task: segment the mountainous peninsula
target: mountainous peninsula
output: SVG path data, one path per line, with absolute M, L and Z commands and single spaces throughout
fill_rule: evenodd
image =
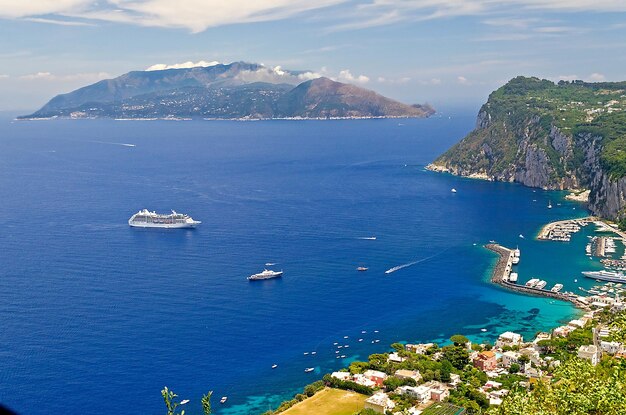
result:
M 609 82 L 589 83 L 581 81 L 561 81 L 557 83 L 532 77 L 517 77 L 492 93 L 479 111 L 475 129 L 431 164 L 428 169 L 448 172 L 457 175 L 501 181 L 518 182 L 527 186 L 548 189 L 589 189 L 589 208 L 594 214 L 612 219 L 623 218 L 626 213 L 626 82 Z
M 113 79 L 104 80 L 69 93 L 56 96 L 36 112 L 19 118 L 26 119 L 59 117 L 76 118 L 92 118 L 103 117 L 133 119 L 171 118 L 260 119 L 279 118 L 354 118 L 377 117 L 426 117 L 434 113 L 434 109 L 428 105 L 407 105 L 382 96 L 374 92 L 349 84 L 341 83 L 309 72 L 284 70 L 251 63 L 237 62 L 229 64 L 216 64 L 204 67 L 142 71 L 133 71 Z

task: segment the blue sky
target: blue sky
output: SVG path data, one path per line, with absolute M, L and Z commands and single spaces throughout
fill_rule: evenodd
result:
M 229 62 L 242 60 L 297 70 L 308 70 L 346 82 L 351 82 L 407 103 L 430 102 L 439 107 L 464 105 L 478 106 L 492 90 L 516 75 L 533 75 L 551 79 L 626 80 L 626 0 L 371 0 L 367 1 L 311 0 L 34 0 L 28 1 L 0 0 L 0 110 L 35 110 L 54 95 L 133 70 L 142 70 L 153 65 L 205 61 Z

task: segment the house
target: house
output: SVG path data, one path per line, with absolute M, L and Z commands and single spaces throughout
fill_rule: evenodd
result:
M 484 351 L 479 353 L 473 361 L 473 366 L 483 371 L 490 371 L 494 370 L 497 366 L 497 359 L 495 353 L 491 351 Z
M 358 384 L 364 386 L 371 388 L 378 386 L 375 382 L 369 379 L 362 374 L 357 374 L 353 376 L 353 381 Z
M 512 332 L 508 331 L 501 334 L 496 342 L 495 346 L 501 348 L 507 346 L 512 347 L 521 345 L 523 342 L 523 337 L 519 334 Z
M 416 382 L 422 379 L 422 377 L 419 371 L 414 371 L 402 369 L 401 370 L 397 370 L 394 374 L 394 376 L 400 379 L 414 379 Z
M 389 353 L 388 362 L 398 363 L 401 363 L 408 359 L 405 358 L 400 356 L 398 353 L 395 352 L 390 354 Z
M 533 341 L 534 344 L 536 344 L 541 341 L 544 340 L 549 340 L 551 339 L 551 335 L 549 333 L 543 332 L 539 332 Z
M 441 402 L 448 398 L 450 394 L 449 395 L 449 390 L 444 388 L 435 388 L 430 390 L 430 396 L 431 400 L 433 400 L 437 402 Z
M 389 410 L 392 410 L 395 406 L 394 402 L 383 392 L 378 392 L 365 400 L 364 409 L 371 409 L 379 413 L 384 413 Z
M 414 391 L 415 395 L 413 395 L 417 400 L 423 403 L 429 400 L 430 398 L 430 392 L 431 388 L 425 385 L 422 385 L 415 387 Z
M 330 375 L 333 377 L 343 381 L 351 381 L 352 379 L 352 375 L 348 372 L 334 372 Z
M 589 360 L 594 367 L 598 362 L 598 351 L 596 345 L 581 345 L 578 351 L 578 358 Z
M 605 352 L 611 355 L 614 355 L 620 351 L 622 345 L 618 342 L 612 341 L 614 342 L 601 341 L 600 343 L 600 347 L 601 351 Z
M 507 351 L 502 354 L 502 366 L 508 368 L 514 363 L 515 363 L 519 364 L 519 358 L 521 355 L 520 353 L 513 351 Z
M 406 344 L 405 347 L 406 350 L 417 354 L 425 354 L 427 350 L 434 346 L 434 343 L 426 343 L 424 344 Z
M 487 391 L 493 389 L 499 389 L 502 385 L 503 384 L 495 381 L 490 380 L 486 382 L 482 389 L 484 390 L 482 391 Z
M 554 337 L 567 337 L 574 329 L 570 326 L 561 326 L 556 328 L 555 328 L 552 333 Z
M 455 387 L 459 384 L 461 383 L 460 375 L 452 373 L 450 375 L 450 380 L 449 385 L 453 387 Z
M 568 326 L 574 327 L 574 329 L 579 328 L 584 328 L 585 324 L 586 323 L 582 320 L 578 319 L 573 319 L 575 320 L 571 320 L 568 324 Z
M 415 386 L 403 385 L 405 386 L 398 387 L 395 392 L 398 394 L 410 396 L 417 399 L 422 402 L 428 399 L 429 395 L 430 388 L 419 386 Z
M 384 381 L 388 376 L 384 373 L 379 371 L 373 370 L 368 370 L 363 373 L 363 374 L 366 378 L 370 380 L 380 387 L 382 386 Z
M 534 348 L 530 347 L 526 348 L 524 348 L 520 350 L 520 354 L 528 356 L 531 362 L 535 363 L 535 365 L 541 365 L 544 363 L 543 362 L 538 351 Z

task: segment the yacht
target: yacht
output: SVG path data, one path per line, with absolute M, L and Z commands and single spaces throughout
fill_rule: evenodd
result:
M 275 369 L 279 366 L 277 364 L 273 364 L 271 367 L 273 369 Z
M 526 282 L 525 286 L 532 288 L 534 288 L 540 280 L 536 278 L 534 278 Z
M 363 272 L 368 270 L 368 267 L 359 266 L 358 268 L 357 266 L 357 271 Z
M 171 214 L 159 214 L 154 211 L 151 212 L 146 209 L 144 209 L 131 216 L 127 223 L 132 227 L 153 228 L 164 228 L 168 229 L 175 228 L 194 228 L 202 222 L 196 221 L 188 215 L 178 213 L 172 209 Z
M 558 292 L 563 288 L 563 284 L 557 283 L 559 284 L 555 284 L 551 289 L 552 292 Z
M 310 368 L 306 368 L 304 371 L 308 373 L 313 371 L 315 369 L 311 367 Z
M 452 188 L 451 191 L 452 193 L 456 193 L 458 191 L 454 188 Z
M 549 203 L 547 207 L 549 208 L 547 209 L 552 209 L 552 205 L 550 200 Z
M 228 396 L 224 396 L 220 399 L 220 403 L 223 404 L 226 402 L 228 398 L 226 397 Z
M 547 282 L 543 280 L 541 280 L 536 284 L 534 288 L 541 289 L 543 289 L 547 284 Z
M 605 281 L 618 282 L 622 283 L 626 282 L 626 276 L 622 272 L 618 272 L 602 270 L 600 271 L 592 271 L 582 272 L 583 275 L 588 278 L 596 279 L 596 281 Z
M 273 270 L 263 269 L 265 270 L 260 273 L 254 274 L 246 278 L 250 281 L 257 280 L 263 280 L 281 277 L 283 275 L 283 271 L 271 271 Z

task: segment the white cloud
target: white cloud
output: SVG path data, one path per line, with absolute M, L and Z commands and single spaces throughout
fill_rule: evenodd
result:
M 197 67 L 208 67 L 220 64 L 220 62 L 216 61 L 211 61 L 209 62 L 202 60 L 195 63 L 191 61 L 169 65 L 165 64 L 156 64 L 149 67 L 144 70 L 147 71 L 154 71 L 172 69 L 181 69 Z
M 21 20 L 23 20 L 38 23 L 51 24 L 65 26 L 94 26 L 94 24 L 90 23 L 83 22 L 77 21 L 59 20 L 43 18 L 31 17 L 26 17 Z
M 337 77 L 337 80 L 341 82 L 356 83 L 364 84 L 369 82 L 370 80 L 368 76 L 362 75 L 355 76 L 347 69 L 343 70 L 342 69 Z
M 593 73 L 587 78 L 591 81 L 596 82 L 601 82 L 606 80 L 606 76 L 600 73 Z
M 457 82 L 460 84 L 464 85 L 468 85 L 469 83 L 468 79 L 466 77 L 462 76 L 458 76 L 457 78 Z
M 0 79 L 5 79 L 9 78 L 9 75 L 4 74 L 0 74 Z
M 319 17 L 331 19 L 337 22 L 330 30 L 347 30 L 392 24 L 404 21 L 416 21 L 458 16 L 489 16 L 520 13 L 530 10 L 548 10 L 560 12 L 626 12 L 626 1 L 622 0 L 522 0 L 499 1 L 495 0 L 359 0 L 356 5 L 352 0 L 261 0 L 103 0 L 34 0 L 28 1 L 0 0 L 0 18 L 29 19 L 43 23 L 73 25 L 84 25 L 86 20 L 99 20 L 146 26 L 184 28 L 199 33 L 211 27 L 233 24 L 279 20 L 295 16 L 306 12 L 317 11 Z M 532 24 L 532 19 L 521 19 L 509 18 L 508 26 L 505 18 L 493 18 L 483 22 L 489 25 L 522 29 Z M 58 19 L 79 18 L 79 22 Z M 340 5 L 344 7 L 328 9 Z
M 377 80 L 379 83 L 394 84 L 404 84 L 412 80 L 410 79 L 412 78 L 408 77 L 392 78 L 378 77 Z
M 60 75 L 56 75 L 50 72 L 37 72 L 37 73 L 22 75 L 18 79 L 25 81 L 46 81 L 69 82 L 96 82 L 103 79 L 111 78 L 111 75 L 105 72 L 87 73 L 80 73 Z

